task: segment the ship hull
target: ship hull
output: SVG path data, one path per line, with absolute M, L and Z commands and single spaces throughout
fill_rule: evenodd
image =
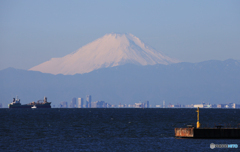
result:
M 9 105 L 9 108 L 31 108 L 33 106 L 31 105 Z
M 26 104 L 28 105 L 9 105 L 9 108 L 31 108 L 35 105 L 30 105 Z M 51 108 L 51 103 L 47 103 L 45 104 L 35 104 L 36 108 Z
M 37 108 L 51 108 L 51 103 L 47 103 L 45 104 L 41 104 L 37 105 L 39 104 L 35 105 Z

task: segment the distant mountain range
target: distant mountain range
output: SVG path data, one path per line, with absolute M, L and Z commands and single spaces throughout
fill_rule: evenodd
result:
M 240 61 L 231 59 L 224 61 L 219 61 L 213 60 L 197 63 L 189 63 L 161 64 L 145 65 L 145 66 L 133 64 L 131 62 L 127 64 L 106 68 L 101 68 L 85 74 L 65 75 L 61 74 L 55 75 L 34 71 L 20 70 L 12 68 L 5 69 L 0 71 L 0 103 L 3 103 L 5 107 L 12 101 L 12 98 L 18 95 L 22 103 L 27 103 L 41 99 L 45 96 L 47 96 L 49 101 L 53 103 L 53 105 L 57 105 L 62 101 L 70 101 L 74 97 L 82 97 L 85 99 L 86 95 L 92 95 L 93 101 L 102 100 L 112 104 L 132 104 L 141 101 L 149 100 L 151 105 L 161 104 L 164 99 L 168 105 L 168 103 L 177 104 L 175 103 L 185 104 L 206 102 L 215 103 L 224 103 L 231 102 L 240 103 Z
M 131 34 L 122 34 L 110 33 L 82 47 L 78 50 L 61 58 L 53 58 L 50 60 L 34 67 L 28 70 L 35 71 L 39 71 L 44 73 L 59 74 L 70 75 L 88 73 L 94 70 L 102 68 L 113 67 L 130 63 L 138 65 L 147 65 L 164 64 L 166 65 L 170 63 L 176 63 L 179 61 L 169 57 L 147 45 L 143 43 L 140 39 L 135 36 Z

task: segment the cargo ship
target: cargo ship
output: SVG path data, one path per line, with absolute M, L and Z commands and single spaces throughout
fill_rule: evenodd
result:
M 32 102 L 28 104 L 23 104 L 23 106 L 20 102 L 20 98 L 19 100 L 17 96 L 15 100 L 15 98 L 13 98 L 13 102 L 9 104 L 8 105 L 9 108 L 33 108 L 31 107 L 40 108 L 51 108 L 51 102 L 47 102 L 47 97 L 44 97 L 44 100 L 39 100 L 36 102 Z
M 240 139 L 240 130 L 239 126 L 234 128 L 235 127 L 224 127 L 221 125 L 215 126 L 212 128 L 201 128 L 201 126 L 199 120 L 199 107 L 196 112 L 198 113 L 197 116 L 197 120 L 196 127 L 192 126 L 193 125 L 188 125 L 187 128 L 175 128 L 175 137 L 178 138 L 194 138 L 211 139 Z

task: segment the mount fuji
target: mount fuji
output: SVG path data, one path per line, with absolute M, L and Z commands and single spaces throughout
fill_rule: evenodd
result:
M 162 64 L 167 65 L 173 63 L 178 63 L 179 61 L 171 58 L 143 43 L 140 39 L 135 36 L 131 34 L 122 34 L 110 33 L 82 47 L 76 51 L 61 58 L 53 58 L 28 70 L 33 71 L 39 71 L 43 73 L 50 73 L 56 75 L 56 74 L 71 75 L 79 74 L 88 73 L 97 69 L 117 66 L 122 65 L 129 63 L 140 65 L 149 65 Z

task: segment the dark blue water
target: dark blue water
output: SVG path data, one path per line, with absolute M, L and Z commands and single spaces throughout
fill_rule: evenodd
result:
M 196 124 L 196 109 L 0 109 L 0 151 L 11 151 L 15 150 L 22 151 L 211 151 L 210 146 L 211 143 L 220 144 L 238 144 L 240 147 L 240 140 L 236 139 L 174 139 L 174 127 L 184 127 L 189 124 Z M 214 123 L 223 125 L 231 123 L 231 126 L 236 126 L 240 121 L 240 109 L 200 109 L 200 122 L 203 126 L 214 126 Z M 230 150 L 239 151 L 239 149 L 213 149 L 228 151 Z

